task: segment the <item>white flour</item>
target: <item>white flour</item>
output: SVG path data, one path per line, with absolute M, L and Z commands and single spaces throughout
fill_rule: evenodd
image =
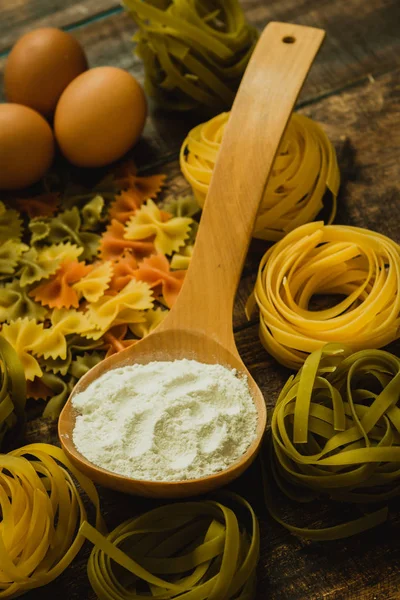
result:
M 243 455 L 255 437 L 257 421 L 257 412 L 245 378 L 236 377 L 236 372 L 219 365 L 210 365 L 184 359 L 171 362 L 152 362 L 146 365 L 137 364 L 109 371 L 91 384 L 86 390 L 73 398 L 73 405 L 79 413 L 73 434 L 73 440 L 78 451 L 94 464 L 119 474 L 142 480 L 175 481 L 201 477 L 224 470 Z

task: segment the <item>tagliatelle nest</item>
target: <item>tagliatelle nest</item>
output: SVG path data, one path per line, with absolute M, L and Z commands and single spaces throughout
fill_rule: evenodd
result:
M 324 207 L 323 199 L 327 192 L 330 197 L 330 210 L 327 222 L 332 223 L 336 213 L 336 202 L 340 181 L 340 177 L 335 150 L 321 126 L 304 116 L 297 114 L 292 114 L 273 165 L 261 203 L 252 237 L 276 242 L 297 227 L 313 220 Z M 230 113 L 223 113 L 209 121 L 201 124 L 190 131 L 181 148 L 180 157 L 180 164 L 183 175 L 190 184 L 199 204 L 204 205 L 224 131 Z

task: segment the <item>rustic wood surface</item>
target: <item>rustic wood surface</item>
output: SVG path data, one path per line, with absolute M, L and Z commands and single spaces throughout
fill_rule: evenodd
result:
M 322 123 L 337 149 L 342 181 L 336 222 L 372 228 L 400 242 L 400 37 L 398 30 L 400 7 L 398 0 L 350 0 L 344 1 L 320 0 L 241 0 L 248 18 L 260 28 L 270 20 L 283 20 L 321 27 L 327 30 L 327 39 L 311 72 L 300 100 L 300 111 Z M 344 541 L 322 543 L 304 542 L 288 533 L 267 515 L 261 498 L 259 464 L 255 463 L 233 486 L 252 501 L 260 519 L 262 542 L 257 599 L 286 600 L 394 600 L 400 598 L 400 514 L 394 501 L 388 523 L 374 530 Z M 131 37 L 136 27 L 112 0 L 88 0 L 65 2 L 58 0 L 0 0 L 0 51 L 4 53 L 21 33 L 37 26 L 61 26 L 71 29 L 84 46 L 92 66 L 110 64 L 125 67 L 141 79 L 143 75 L 140 63 L 132 53 Z M 235 303 L 234 324 L 239 352 L 264 394 L 270 411 L 289 372 L 267 355 L 258 340 L 256 319 L 248 323 L 244 315 L 244 304 L 254 282 L 258 262 L 267 247 L 266 243 L 252 242 Z M 183 193 L 189 188 L 181 176 L 176 158 L 181 141 L 197 116 L 183 119 L 153 111 L 143 139 L 135 151 L 135 158 L 142 169 L 157 172 L 163 171 L 169 175 L 167 193 Z M 86 563 L 90 548 L 87 544 L 69 569 L 50 585 L 24 595 L 29 599 L 49 599 L 95 600 L 86 576 Z M 114 527 L 124 519 L 154 506 L 153 502 L 100 489 L 103 509 L 109 528 Z M 316 525 L 342 515 L 342 507 L 313 506 L 311 510 L 299 511 L 288 505 L 281 508 L 291 521 Z M 27 442 L 42 441 L 58 443 L 55 425 L 42 420 L 35 420 L 28 425 Z M 400 356 L 400 342 L 389 349 Z M 5 59 L 0 55 L 0 72 Z

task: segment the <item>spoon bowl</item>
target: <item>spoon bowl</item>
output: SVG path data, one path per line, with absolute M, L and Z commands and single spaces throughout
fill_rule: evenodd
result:
M 240 358 L 235 344 L 232 323 L 233 303 L 259 206 L 278 147 L 299 92 L 324 37 L 324 32 L 315 28 L 271 22 L 263 32 L 250 61 L 238 92 L 227 124 L 205 204 L 190 266 L 183 287 L 173 308 L 156 330 L 138 343 L 103 361 L 91 370 L 78 382 L 60 416 L 59 423 L 59 436 L 64 451 L 77 468 L 99 484 L 125 492 L 151 497 L 175 498 L 202 494 L 225 485 L 240 475 L 256 457 L 266 426 L 266 406 L 261 392 Z M 203 363 L 217 364 L 236 369 L 238 374 L 246 377 L 258 414 L 256 436 L 244 455 L 228 468 L 220 472 L 197 479 L 178 481 L 145 481 L 122 476 L 98 467 L 86 459 L 76 448 L 73 442 L 73 432 L 77 414 L 71 402 L 74 396 L 107 371 L 135 363 L 145 364 L 152 361 L 169 361 L 183 358 L 196 360 Z

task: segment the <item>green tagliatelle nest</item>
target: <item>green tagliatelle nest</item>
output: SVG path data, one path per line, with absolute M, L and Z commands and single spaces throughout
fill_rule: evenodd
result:
M 244 72 L 258 38 L 258 31 L 248 24 L 243 13 L 238 0 L 124 0 L 124 5 L 139 27 L 139 31 L 134 39 L 137 43 L 136 51 L 144 62 L 146 78 L 145 86 L 147 93 L 165 108 L 177 110 L 188 110 L 202 105 L 210 108 L 214 112 L 230 108 Z
M 229 506 L 211 500 L 184 502 L 163 506 L 122 524 L 106 537 L 85 522 L 79 532 L 94 544 L 88 565 L 89 580 L 99 600 L 120 600 L 153 598 L 191 600 L 248 600 L 254 597 L 256 569 L 259 556 L 259 527 L 255 513 L 247 501 L 235 494 L 226 492 L 222 497 L 229 501 Z M 244 512 L 245 524 L 237 517 Z
M 265 486 L 267 505 L 273 517 L 291 531 L 310 539 L 336 539 L 349 536 L 377 525 L 387 518 L 388 508 L 384 505 L 389 499 L 400 495 L 400 359 L 388 352 L 381 350 L 364 350 L 354 353 L 343 345 L 329 344 L 308 357 L 297 375 L 290 377 L 280 394 L 273 414 L 270 436 L 270 449 Z M 366 514 L 360 518 L 334 527 L 317 530 L 292 526 L 279 517 L 276 498 L 271 486 L 273 481 L 292 500 L 306 502 L 323 495 L 337 501 L 367 507 L 378 503 L 378 510 L 365 509 Z

